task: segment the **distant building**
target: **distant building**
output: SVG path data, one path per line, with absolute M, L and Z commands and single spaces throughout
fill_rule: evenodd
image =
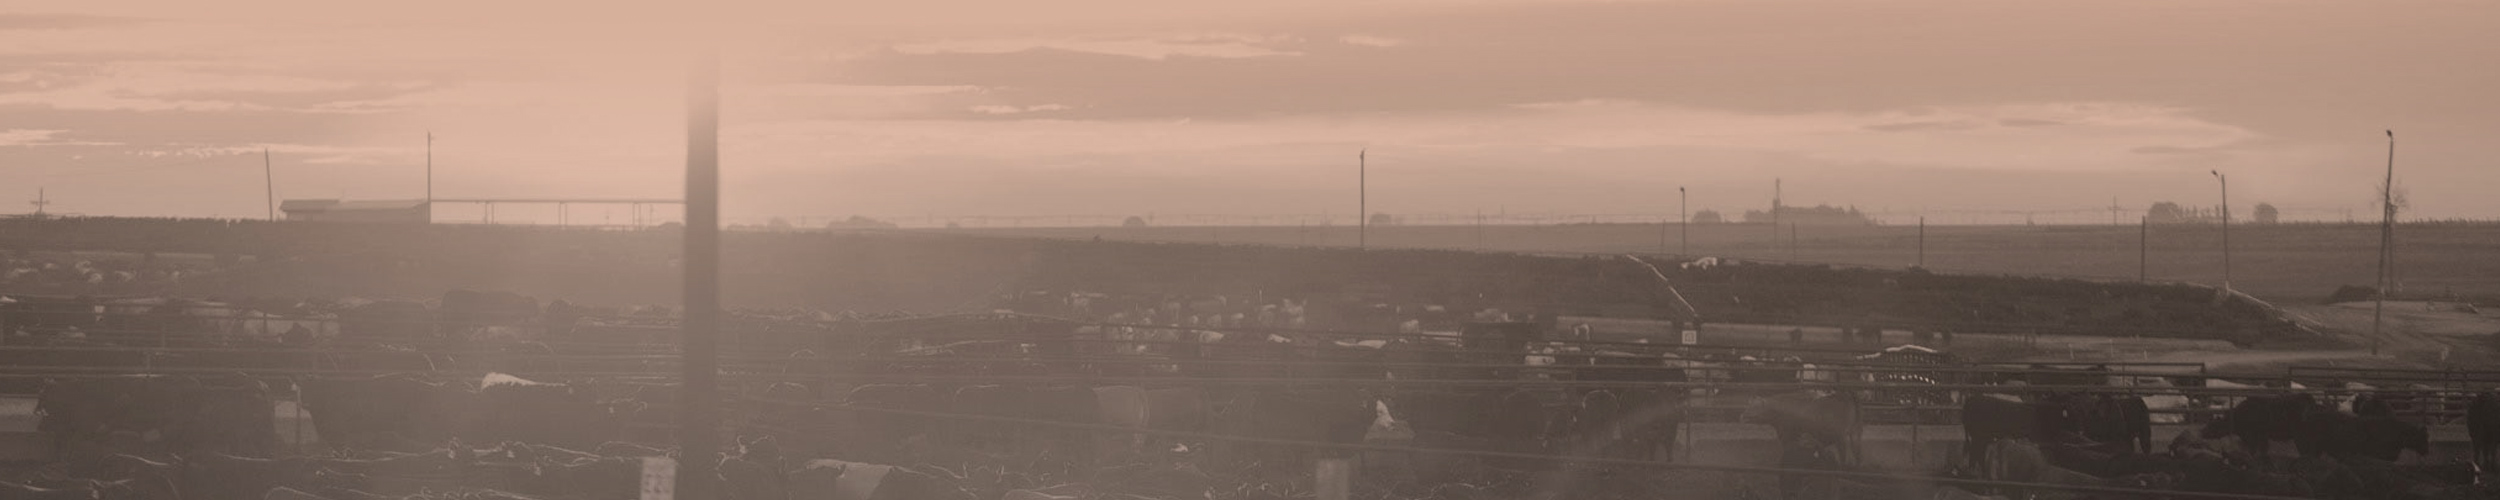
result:
M 1743 214 L 1743 220 L 1748 223 L 1760 223 L 1777 222 L 1783 224 L 1826 225 L 1873 225 L 1874 221 L 1854 207 L 1838 207 L 1826 205 L 1818 205 L 1813 207 L 1795 206 L 1776 206 L 1773 212 L 1749 210 Z
M 312 200 L 286 200 L 279 207 L 286 215 L 286 220 L 294 221 L 360 222 L 367 223 L 429 223 L 431 219 L 429 203 L 423 200 L 391 200 L 353 201 L 330 199 Z

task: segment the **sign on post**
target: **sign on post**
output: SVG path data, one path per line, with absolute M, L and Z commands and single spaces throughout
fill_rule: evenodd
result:
M 641 491 L 640 500 L 673 500 L 676 478 L 676 464 L 673 459 L 665 457 L 647 457 L 642 460 Z
M 1350 498 L 1350 489 L 1353 473 L 1353 465 L 1350 459 L 1335 458 L 1318 460 L 1316 467 L 1315 485 L 1318 500 L 1346 500 Z

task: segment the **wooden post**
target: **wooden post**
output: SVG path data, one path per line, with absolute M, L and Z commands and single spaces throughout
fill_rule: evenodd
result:
M 712 457 L 718 452 L 716 342 L 720 322 L 719 297 L 719 214 L 717 54 L 706 51 L 696 63 L 689 78 L 688 127 L 685 215 L 683 238 L 683 322 L 680 334 L 682 375 L 677 417 L 679 452 L 685 463 L 668 465 L 673 479 L 665 498 L 681 496 L 690 500 L 713 500 L 716 491 L 710 482 Z M 646 465 L 646 475 L 655 473 L 654 465 Z
M 1920 403 L 1921 397 L 1911 397 L 1910 402 L 1911 407 L 1910 432 L 1910 438 L 1908 444 L 1909 465 L 1913 468 L 1920 467 L 1919 449 L 1921 433 L 1921 425 L 1924 415 Z
M 1354 470 L 1351 460 L 1340 458 L 1319 459 L 1316 466 L 1315 488 L 1318 500 L 1349 500 Z

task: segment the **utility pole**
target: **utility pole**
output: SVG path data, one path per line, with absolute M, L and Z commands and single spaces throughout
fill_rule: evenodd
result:
M 2121 207 L 2118 205 L 2117 198 L 2113 196 L 2112 203 L 2110 207 L 2112 215 L 2112 225 L 2115 226 L 2119 225 L 2119 220 Z
M 1358 249 L 1367 249 L 1367 234 L 1369 218 L 1367 204 L 1367 148 L 1358 151 Z
M 697 58 L 689 76 L 687 152 L 683 290 L 684 328 L 681 332 L 682 383 L 678 406 L 679 459 L 676 469 L 676 499 L 711 500 L 717 496 L 711 480 L 719 432 L 715 425 L 717 403 L 716 336 L 719 328 L 718 119 L 718 55 L 708 49 Z
M 46 213 L 46 206 L 53 203 L 48 200 L 46 189 L 48 188 L 39 187 L 39 194 L 38 199 L 31 202 L 35 209 L 34 215 L 40 220 Z
M 2139 250 L 2139 282 L 2149 282 L 2149 215 L 2140 218 Z
M 1780 225 L 1780 216 L 1782 201 L 1782 180 L 1775 177 L 1775 192 L 1770 212 L 1773 239 L 1774 251 L 1776 246 L 1778 233 L 1777 229 Z
M 2220 182 L 2220 187 L 2222 204 L 2221 211 L 2221 228 L 2223 244 L 2223 285 L 2222 290 L 2227 294 L 2231 292 L 2231 269 L 2229 229 L 2230 216 L 2227 192 L 2227 177 L 2216 170 L 2210 171 Z
M 274 221 L 278 219 L 275 212 L 274 179 L 273 169 L 269 150 L 264 147 L 264 166 L 265 194 L 267 205 L 268 219 Z
M 1686 256 L 1690 256 L 1689 243 L 1689 227 L 1691 221 L 1688 210 L 1688 194 L 1685 187 L 1679 185 L 1679 230 L 1681 234 L 1680 253 Z
M 2372 338 L 2372 355 L 2379 354 L 2381 345 L 2384 303 L 2392 284 L 2389 277 L 2393 266 L 2392 252 L 2393 236 L 2393 221 L 2396 211 L 2392 196 L 2392 177 L 2395 148 L 2395 139 L 2391 130 L 2385 131 L 2388 138 L 2388 156 L 2385 179 L 2382 188 L 2382 213 L 2383 217 L 2381 230 L 2382 242 L 2378 268 L 2378 283 L 2374 295 L 2373 333 Z
M 1917 250 L 1916 267 L 1924 268 L 1924 246 L 1926 221 L 1924 216 L 1918 217 L 1917 238 Z
M 431 149 L 433 138 L 429 129 L 426 134 L 426 158 L 424 214 L 429 225 L 433 219 L 433 171 Z

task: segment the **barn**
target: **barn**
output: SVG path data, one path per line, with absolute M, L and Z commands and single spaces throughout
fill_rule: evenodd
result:
M 289 221 L 316 221 L 382 223 L 430 223 L 430 204 L 423 200 L 368 200 L 356 201 L 332 199 L 308 199 L 304 200 L 285 200 L 280 207 Z

